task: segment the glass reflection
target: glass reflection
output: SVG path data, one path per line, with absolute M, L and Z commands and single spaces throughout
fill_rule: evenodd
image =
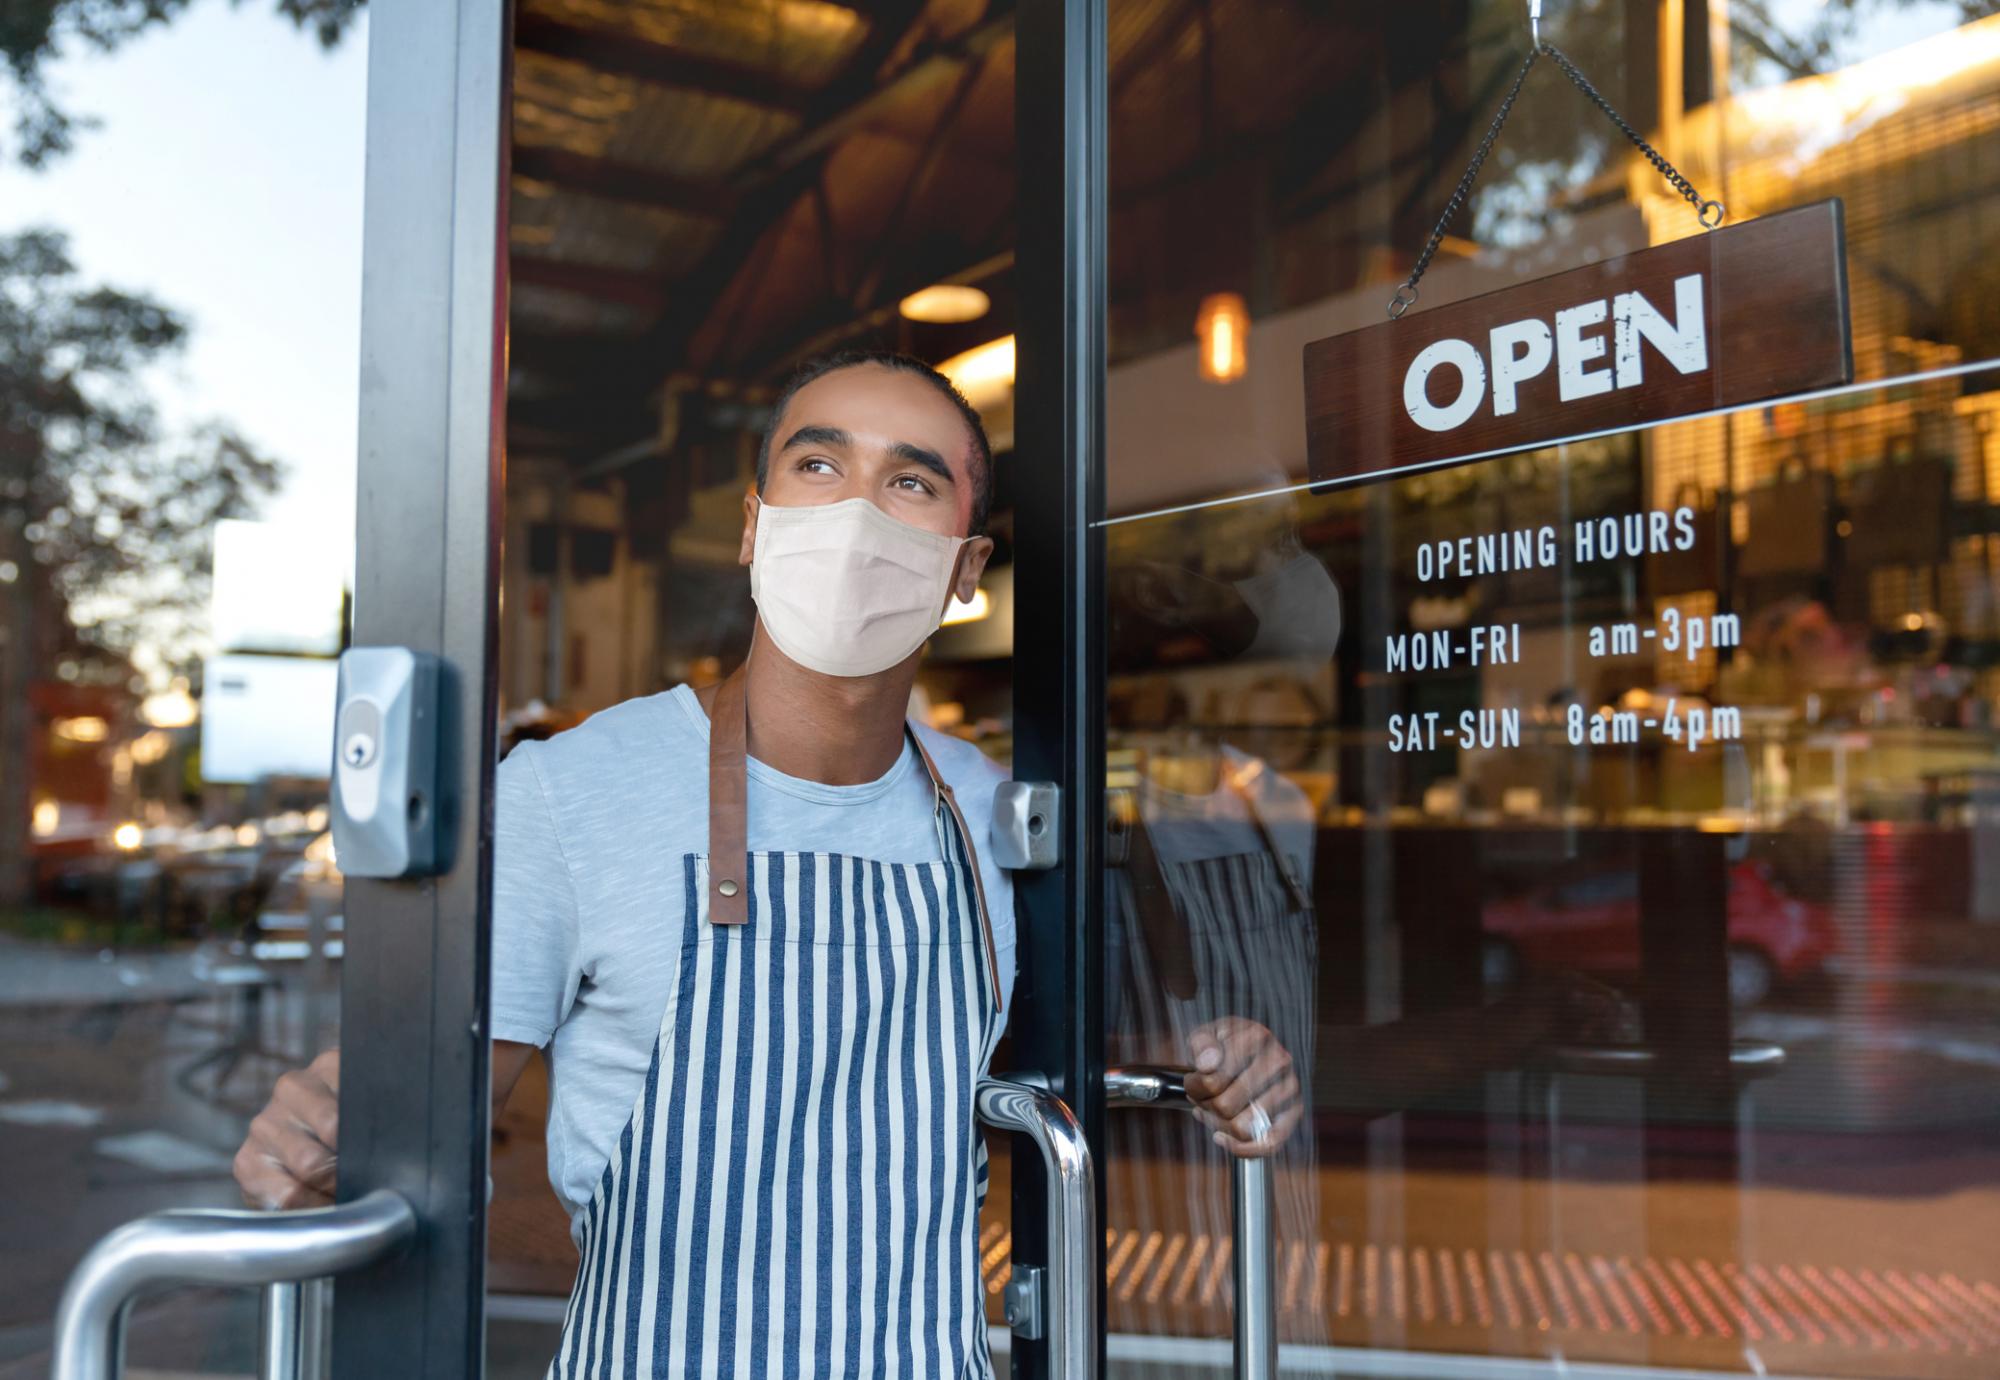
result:
M 1917 525 L 1851 468 L 1827 482 L 1827 543 L 1810 569 L 1722 483 L 1702 499 L 1661 460 L 1703 475 L 1723 457 L 1784 471 L 1789 446 L 1759 447 L 1759 411 L 1353 490 L 1269 494 L 1109 528 L 1112 769 L 1108 1062 L 1183 1062 L 1207 1022 L 1258 1021 L 1292 1054 L 1311 1107 L 1278 1153 L 1282 1332 L 1288 1341 L 1542 1354 L 1556 1335 L 1568 1355 L 1725 1367 L 1751 1355 L 1843 1374 L 1976 1375 L 1930 1342 L 1974 1331 L 1985 1272 L 1973 1241 L 1944 1229 L 1955 1212 L 1991 1210 L 1983 1142 L 2000 1116 L 1980 998 L 2000 968 L 1982 941 L 1995 687 L 1979 621 L 1994 588 L 1984 538 L 1952 540 L 1969 500 L 1952 497 L 1927 576 L 1888 583 L 1865 524 Z M 1202 1130 L 1170 1117 L 1113 1115 L 1109 1183 L 1113 1330 L 1217 1336 L 1227 1331 L 1225 1161 Z M 1424 545 L 1518 528 L 1556 533 L 1548 567 L 1442 575 Z M 1580 559 L 1577 533 L 1646 509 L 1651 494 L 1688 540 L 1663 552 Z M 1908 429 L 1936 402 L 1883 390 L 1842 403 L 1843 424 Z M 1863 1322 L 1914 1344 L 1892 1372 L 1870 1371 Z M 1892 1199 L 1870 1184 L 1885 1171 L 1925 1187 Z
M 1280 1255 L 1280 1334 L 1353 1351 L 1292 1354 L 1295 1363 L 1364 1372 L 1417 1365 L 1386 1350 L 1752 1373 L 1971 1378 L 1994 1369 L 1999 1096 L 1991 1021 L 2000 849 L 1996 389 L 1990 142 L 2000 28 L 1990 5 L 1854 3 L 1808 15 L 1773 6 L 1674 6 L 1545 22 L 1545 29 L 1696 186 L 1715 189 L 1737 222 L 1834 196 L 1845 202 L 1854 387 L 1333 490 L 1307 486 L 1298 355 L 1307 342 L 1378 323 L 1526 47 L 1519 7 L 1319 14 L 1281 6 L 1187 27 L 1145 5 L 1113 6 L 1107 628 L 1114 825 L 1190 835 L 1172 792 L 1212 800 L 1225 773 L 1250 771 L 1309 895 L 1292 906 L 1239 809 L 1233 851 L 1269 890 L 1222 919 L 1283 914 L 1287 956 L 1313 971 L 1213 997 L 1270 1024 L 1309 1075 Z M 1424 282 L 1423 311 L 1686 235 L 1695 227 L 1644 162 L 1556 82 L 1530 85 Z M 1227 1310 L 1134 1306 L 1176 1288 L 1157 1263 L 1190 1213 L 1215 1220 L 1214 1146 L 1169 1146 L 1112 1126 L 1112 1330 L 1223 1336 Z M 1112 1062 L 1162 1032 L 1132 1014 L 1201 962 L 1200 888 L 1186 880 L 1178 928 L 1148 917 L 1130 860 L 1108 894 L 1127 953 L 1114 967 Z M 1245 580 L 1284 585 L 1296 550 L 1331 577 L 1341 612 L 1272 629 Z M 1220 292 L 1246 301 L 1242 375 L 1217 381 L 1187 327 Z M 1178 1156 L 1190 1166 L 1186 1208 L 1158 1166 Z
M 0 30 L 8 124 L 0 139 L 0 1241 L 0 1374 L 45 1375 L 58 1298 L 88 1248 L 125 1221 L 163 1209 L 241 1206 L 231 1159 L 274 1076 L 311 1058 L 338 1026 L 344 882 L 328 836 L 328 753 L 351 560 L 365 45 L 359 6 L 320 7 L 314 34 L 293 23 L 300 7 L 124 7 L 77 44 L 76 6 L 9 6 Z M 197 1289 L 142 1298 L 131 1307 L 126 1358 L 133 1374 L 242 1375 L 257 1369 L 258 1298 L 246 1291 Z

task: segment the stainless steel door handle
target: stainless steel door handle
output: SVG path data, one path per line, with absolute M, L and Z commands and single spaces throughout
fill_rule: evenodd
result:
M 977 1085 L 977 1108 L 980 1119 L 992 1127 L 1025 1133 L 1039 1148 L 1048 1180 L 1046 1234 L 1049 1250 L 1042 1310 L 1052 1376 L 1057 1380 L 1096 1380 L 1098 1318 L 1093 1264 L 1098 1235 L 1093 1165 L 1082 1127 L 1067 1105 L 1052 1092 L 1025 1083 L 989 1078 Z
M 178 1285 L 268 1286 L 338 1274 L 389 1257 L 415 1236 L 416 1212 L 401 1195 L 379 1188 L 345 1205 L 289 1212 L 238 1210 L 172 1210 L 143 1217 L 118 1228 L 97 1243 L 72 1272 L 57 1312 L 52 1380 L 115 1380 L 122 1365 L 123 1322 L 128 1305 L 142 1293 Z M 304 1315 L 305 1304 L 324 1297 L 324 1291 L 307 1289 L 294 1296 L 299 1311 L 288 1316 L 282 1299 L 267 1318 L 266 1357 L 298 1356 L 298 1338 L 312 1338 L 315 1329 Z M 294 1380 L 288 1374 L 266 1380 Z
M 1275 1186 L 1269 1159 L 1232 1157 L 1232 1280 L 1235 1303 L 1233 1323 L 1233 1376 L 1238 1380 L 1276 1380 L 1278 1358 L 1276 1322 L 1274 1204 Z M 1137 1065 L 1105 1070 L 1105 1091 L 1107 1107 L 1153 1107 L 1192 1111 L 1184 1083 L 1189 1070 L 1164 1066 Z

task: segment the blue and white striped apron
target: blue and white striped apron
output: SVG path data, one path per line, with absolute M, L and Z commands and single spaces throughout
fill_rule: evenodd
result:
M 889 863 L 828 853 L 750 853 L 747 923 L 709 924 L 707 856 L 681 858 L 686 900 L 677 984 L 668 997 L 644 1086 L 583 1218 L 581 1260 L 551 1377 L 836 1376 L 958 1377 L 990 1375 L 976 1242 L 987 1160 L 975 1123 L 975 1087 L 1001 1031 L 974 852 L 956 808 L 919 743 L 937 791 L 938 862 Z

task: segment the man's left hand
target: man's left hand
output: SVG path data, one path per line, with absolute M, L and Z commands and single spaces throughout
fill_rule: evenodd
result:
M 1248 1158 L 1273 1156 L 1295 1129 L 1302 1115 L 1301 1090 L 1291 1055 L 1266 1026 L 1247 1018 L 1228 1016 L 1201 1026 L 1188 1037 L 1193 1069 L 1185 1079 L 1186 1092 L 1198 1118 L 1213 1131 L 1216 1143 L 1236 1156 Z

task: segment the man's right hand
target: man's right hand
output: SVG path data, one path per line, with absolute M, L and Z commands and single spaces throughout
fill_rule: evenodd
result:
M 254 1208 L 285 1210 L 332 1205 L 336 1186 L 339 1064 L 339 1049 L 331 1049 L 318 1056 L 308 1068 L 285 1073 L 278 1081 L 268 1104 L 252 1121 L 247 1138 L 236 1154 L 232 1170 L 246 1203 Z

